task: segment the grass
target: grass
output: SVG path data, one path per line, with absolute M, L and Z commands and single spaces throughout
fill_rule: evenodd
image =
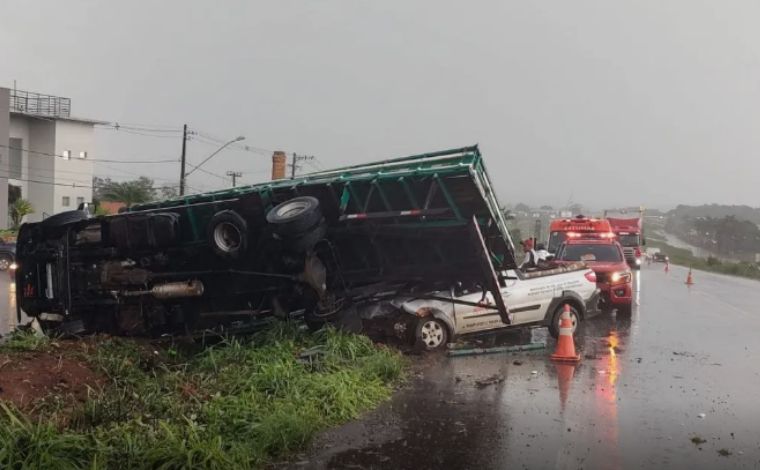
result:
M 737 276 L 753 279 L 760 279 L 760 269 L 757 264 L 745 262 L 725 262 L 713 257 L 705 258 L 695 257 L 690 250 L 671 246 L 666 243 L 662 240 L 651 237 L 647 239 L 647 246 L 658 248 L 663 252 L 668 255 L 671 263 L 684 266 L 690 267 L 694 269 Z
M 294 324 L 282 323 L 247 340 L 231 339 L 200 351 L 186 351 L 174 348 L 155 350 L 149 345 L 123 339 L 108 338 L 90 342 L 82 354 L 108 381 L 102 390 L 91 390 L 88 402 L 69 412 L 65 422 L 56 418 L 57 409 L 44 409 L 32 418 L 0 402 L 0 468 L 51 468 L 64 469 L 87 468 L 167 469 L 196 468 L 222 469 L 260 467 L 276 458 L 302 448 L 321 430 L 353 418 L 389 397 L 394 383 L 402 378 L 404 363 L 399 354 L 386 348 L 373 345 L 369 339 L 328 329 L 313 334 L 302 331 Z M 45 348 L 37 340 L 15 335 L 1 348 L 7 351 Z

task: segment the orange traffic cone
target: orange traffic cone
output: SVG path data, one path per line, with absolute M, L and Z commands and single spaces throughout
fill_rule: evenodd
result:
M 669 273 L 669 262 L 666 261 L 664 270 L 666 274 Z
M 572 327 L 572 320 L 570 317 L 570 306 L 565 303 L 563 312 L 560 318 L 560 322 L 559 335 L 556 348 L 555 353 L 551 355 L 551 359 L 557 361 L 574 363 L 580 361 L 580 355 L 576 353 L 574 343 Z
M 685 284 L 688 286 L 690 286 L 694 284 L 691 267 L 689 270 Z
M 569 394 L 571 384 L 576 366 L 575 364 L 556 363 L 558 364 L 554 364 L 557 374 L 560 397 L 561 411 L 564 412 Z

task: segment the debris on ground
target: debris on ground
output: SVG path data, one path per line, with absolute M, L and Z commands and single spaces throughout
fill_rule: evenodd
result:
M 732 453 L 727 449 L 723 448 L 717 451 L 720 456 L 726 457 L 731 455 Z
M 706 443 L 707 441 L 699 436 L 695 436 L 690 439 L 692 443 L 693 443 L 696 445 L 700 445 Z
M 497 374 L 495 374 L 487 378 L 476 380 L 475 384 L 479 388 L 484 388 L 488 386 L 497 384 L 502 382 L 506 379 L 502 376 Z
M 523 362 L 518 360 L 514 360 L 512 365 L 519 366 L 523 364 Z
M 546 342 L 538 342 L 536 343 L 530 343 L 523 345 L 494 347 L 488 348 L 472 348 L 452 349 L 447 352 L 448 357 L 462 356 L 479 355 L 500 353 L 517 352 L 527 351 L 531 350 L 542 349 L 546 347 Z
M 706 414 L 704 413 L 699 413 L 698 416 L 700 419 L 704 419 L 706 416 Z

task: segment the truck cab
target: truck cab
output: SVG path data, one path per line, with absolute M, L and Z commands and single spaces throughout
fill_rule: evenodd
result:
M 569 239 L 582 238 L 610 238 L 614 237 L 610 224 L 607 219 L 591 218 L 582 215 L 578 215 L 573 218 L 554 219 L 550 224 L 549 237 L 547 244 L 547 249 L 550 254 L 556 254 L 558 249 L 562 243 Z
M 642 218 L 616 218 L 608 217 L 607 219 L 619 243 L 622 246 L 626 261 L 633 269 L 640 269 L 642 262 L 642 248 L 645 244 L 642 228 Z

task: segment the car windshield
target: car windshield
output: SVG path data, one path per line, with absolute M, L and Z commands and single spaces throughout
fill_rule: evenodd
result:
M 591 262 L 595 261 L 606 262 L 616 262 L 621 261 L 621 255 L 617 246 L 613 245 L 590 244 L 588 245 L 564 245 L 558 259 L 566 261 L 586 261 Z
M 634 247 L 639 246 L 639 234 L 622 234 L 618 236 L 618 240 L 621 245 L 625 247 Z
M 551 253 L 555 253 L 558 248 L 566 239 L 566 232 L 551 232 L 549 240 L 547 250 Z

